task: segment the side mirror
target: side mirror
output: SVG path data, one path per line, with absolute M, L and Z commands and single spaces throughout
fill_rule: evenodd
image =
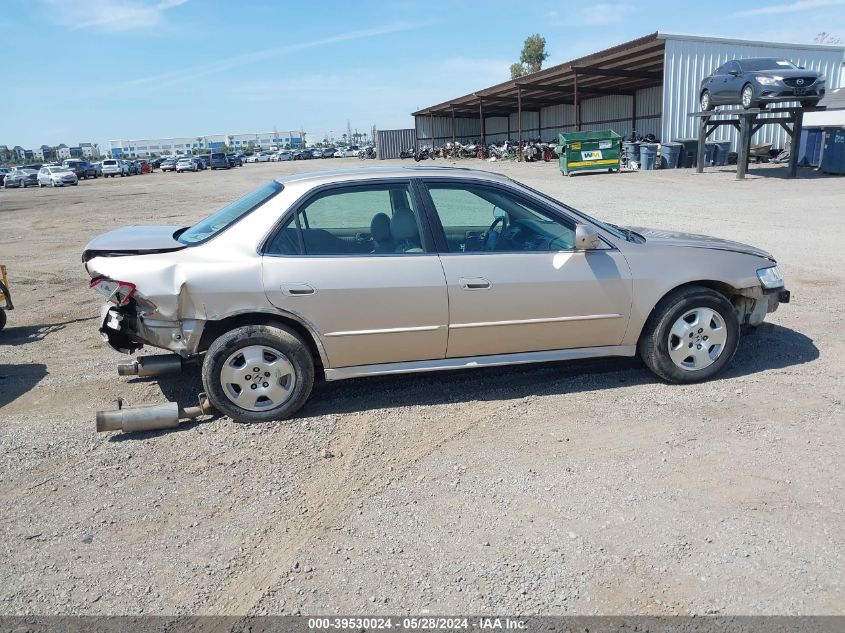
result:
M 740 71 L 739 71 L 735 69 L 729 71 L 729 74 L 735 77 L 739 75 L 740 73 Z
M 583 224 L 577 224 L 575 231 L 575 248 L 578 250 L 592 250 L 600 247 L 600 242 L 598 232 L 591 226 Z
M 507 216 L 506 212 L 498 207 L 494 207 L 493 212 L 494 218 L 506 218 Z

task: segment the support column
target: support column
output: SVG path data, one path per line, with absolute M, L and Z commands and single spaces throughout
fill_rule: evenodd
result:
M 452 141 L 453 145 L 455 144 L 456 140 L 456 128 L 455 113 L 453 105 L 451 108 L 452 136 Z
M 482 147 L 486 147 L 485 136 L 485 126 L 483 110 L 483 101 L 481 97 L 479 97 L 479 109 L 480 127 L 481 143 Z
M 522 162 L 522 110 L 521 91 L 521 87 L 517 86 L 518 114 L 518 162 Z
M 738 144 L 738 150 L 736 179 L 741 180 L 745 179 L 748 165 L 750 141 L 751 129 L 752 123 L 750 114 L 742 114 L 740 117 L 740 136 Z
M 803 123 L 803 109 L 795 109 L 790 146 L 789 178 L 794 178 L 797 176 L 798 156 L 800 143 L 800 139 Z
M 707 122 L 709 120 L 709 116 L 702 116 L 699 120 L 699 127 L 696 168 L 697 173 L 703 173 L 705 156 L 705 149 Z
M 634 90 L 632 96 L 632 111 L 631 120 L 632 132 L 636 131 L 637 123 L 636 125 L 637 115 L 637 92 L 638 91 Z
M 581 117 L 579 96 L 578 89 L 578 75 L 577 70 L 574 74 L 574 96 L 575 118 L 575 123 L 576 131 L 581 131 Z
M 430 113 L 430 125 L 431 145 L 431 149 L 433 152 L 435 143 L 434 138 L 434 124 L 433 120 L 434 118 L 433 113 Z

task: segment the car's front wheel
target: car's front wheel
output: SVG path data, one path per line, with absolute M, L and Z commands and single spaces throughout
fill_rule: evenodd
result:
M 250 325 L 237 328 L 219 337 L 210 346 L 203 363 L 202 376 L 204 387 L 213 406 L 237 422 L 264 422 L 286 419 L 300 409 L 308 399 L 314 384 L 314 364 L 308 347 L 296 333 L 282 326 Z
M 650 316 L 641 336 L 638 347 L 640 356 L 645 363 L 658 377 L 673 383 L 687 383 L 703 381 L 717 374 L 729 364 L 737 348 L 740 336 L 739 322 L 732 305 L 725 296 L 705 287 L 692 286 L 678 290 L 662 300 Z
M 700 102 L 700 108 L 702 112 L 706 112 L 712 110 L 714 106 L 713 106 L 710 94 L 708 90 L 704 90 L 701 95 Z
M 749 109 L 755 107 L 756 105 L 754 98 L 754 90 L 751 84 L 746 84 L 743 88 L 741 92 L 741 104 L 745 109 Z

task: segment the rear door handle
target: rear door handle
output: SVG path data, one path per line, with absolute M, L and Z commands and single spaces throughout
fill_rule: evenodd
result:
M 488 279 L 481 277 L 473 277 L 467 278 L 463 277 L 459 279 L 460 286 L 464 290 L 482 290 L 491 288 L 491 283 Z
M 310 295 L 315 293 L 315 289 L 309 285 L 304 283 L 282 284 L 281 289 L 283 293 L 289 296 L 297 296 Z

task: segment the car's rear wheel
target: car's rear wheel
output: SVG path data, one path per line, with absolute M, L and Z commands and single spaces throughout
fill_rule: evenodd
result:
M 693 286 L 680 289 L 663 299 L 654 310 L 643 331 L 638 346 L 640 356 L 645 363 L 658 377 L 673 383 L 689 383 L 703 381 L 722 371 L 730 362 L 736 351 L 740 336 L 739 322 L 732 305 L 724 296 L 708 288 Z
M 308 347 L 296 333 L 282 326 L 252 325 L 237 328 L 221 336 L 213 342 L 206 354 L 202 369 L 202 380 L 209 398 L 214 407 L 237 422 L 263 422 L 286 419 L 300 409 L 308 399 L 314 384 L 314 364 Z
M 712 103 L 710 94 L 708 90 L 705 90 L 701 95 L 700 104 L 700 108 L 702 112 L 710 111 L 714 107 Z
M 751 84 L 747 84 L 742 88 L 741 95 L 741 104 L 745 109 L 749 109 L 755 107 L 756 105 L 754 98 L 754 92 L 753 88 Z

